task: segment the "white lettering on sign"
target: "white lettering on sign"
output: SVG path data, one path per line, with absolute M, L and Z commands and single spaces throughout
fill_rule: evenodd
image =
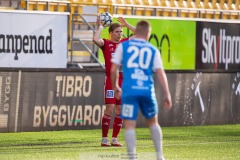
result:
M 5 80 L 5 83 L 4 94 L 5 92 L 4 97 L 4 101 L 3 110 L 6 112 L 10 111 L 9 110 L 9 109 L 10 103 L 9 105 L 10 101 L 10 100 L 9 96 L 10 98 L 11 86 L 10 88 L 11 82 L 11 77 L 9 76 L 7 76 Z
M 221 64 L 225 64 L 225 69 L 228 70 L 229 64 L 240 64 L 240 36 L 231 36 L 226 34 L 226 30 L 224 29 L 220 29 L 220 31 L 219 35 L 213 35 L 210 28 L 204 28 L 202 32 L 202 44 L 204 48 L 202 51 L 202 54 L 201 59 L 203 63 L 207 63 L 212 64 L 212 63 Z
M 62 105 L 60 106 L 55 105 L 51 106 L 35 106 L 34 110 L 33 127 L 42 127 L 71 126 L 97 126 L 101 124 L 101 120 L 105 110 L 106 106 L 104 104 L 103 106 L 97 105 L 91 106 L 93 105 L 84 105 L 86 106 L 78 105 L 70 106 Z
M 92 84 L 92 80 L 91 76 L 56 76 L 57 87 L 56 96 L 57 97 L 89 97 L 91 94 Z

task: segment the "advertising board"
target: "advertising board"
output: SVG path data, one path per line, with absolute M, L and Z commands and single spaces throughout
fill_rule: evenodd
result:
M 196 37 L 196 43 L 197 41 L 196 50 L 196 69 L 203 69 L 224 70 L 240 70 L 240 32 L 239 27 L 240 29 L 240 24 L 228 23 L 203 22 L 197 22 Z
M 105 74 L 103 69 L 102 71 L 62 72 L 0 72 L 0 88 L 1 92 L 0 99 L 0 132 L 42 131 L 59 130 L 73 130 L 100 129 L 102 117 L 106 108 L 104 101 L 104 80 Z M 171 111 L 165 111 L 163 105 L 164 93 L 160 85 L 156 83 L 156 93 L 159 109 L 159 122 L 161 126 L 207 125 L 226 124 L 233 124 L 240 123 L 240 72 L 232 73 L 209 73 L 198 72 L 194 73 L 167 73 L 173 105 Z M 137 127 L 146 127 L 145 123 L 145 119 L 139 111 L 137 123 Z
M 13 11 L 9 12 L 5 11 L 1 11 L 0 14 L 1 23 L 0 28 L 0 67 L 23 68 L 67 68 L 67 56 L 68 48 L 67 50 L 68 36 L 68 14 L 65 13 L 57 14 L 53 12 L 49 12 L 45 13 L 41 12 L 25 11 Z
M 195 40 L 196 40 L 195 36 L 195 32 L 196 25 L 195 21 L 187 21 L 160 19 L 149 19 L 150 24 L 151 22 L 152 30 L 149 42 L 158 48 L 161 54 L 163 62 L 164 68 L 168 70 L 195 70 Z M 126 18 L 129 24 L 135 26 L 140 19 L 136 18 Z M 109 38 L 108 27 L 102 31 L 102 38 Z M 126 37 L 132 36 L 132 32 L 127 29 L 128 28 L 123 28 L 123 32 Z M 104 60 L 100 49 L 99 59 L 104 63 Z M 114 20 L 116 21 L 116 17 Z

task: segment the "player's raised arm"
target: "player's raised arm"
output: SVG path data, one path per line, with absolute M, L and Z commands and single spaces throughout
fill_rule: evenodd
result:
M 136 27 L 134 26 L 133 26 L 126 21 L 123 17 L 119 17 L 118 20 L 118 21 L 121 25 L 123 27 L 127 27 L 129 29 L 135 34 Z
M 97 46 L 101 48 L 104 44 L 104 42 L 102 38 L 100 37 L 101 33 L 104 28 L 100 22 L 99 19 L 99 15 L 97 18 L 97 22 L 99 26 L 98 30 L 97 30 L 93 36 L 93 41 Z

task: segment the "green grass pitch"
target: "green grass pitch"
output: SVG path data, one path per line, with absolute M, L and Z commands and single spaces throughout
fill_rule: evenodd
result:
M 116 147 L 100 147 L 101 134 L 101 130 L 82 130 L 60 131 L 38 132 L 1 133 L 0 134 L 0 159 L 3 160 L 69 160 L 102 160 L 127 159 L 126 154 L 126 149 L 123 134 L 124 130 L 123 128 L 119 136 L 119 140 L 123 143 L 124 147 L 120 148 Z M 240 124 L 236 125 L 193 126 L 179 127 L 162 127 L 163 135 L 163 147 L 165 158 L 167 160 L 240 160 Z M 154 160 L 155 156 L 154 147 L 150 137 L 150 133 L 148 128 L 137 128 L 136 132 L 137 136 L 137 155 L 138 159 L 148 160 Z M 111 135 L 111 130 L 109 135 Z

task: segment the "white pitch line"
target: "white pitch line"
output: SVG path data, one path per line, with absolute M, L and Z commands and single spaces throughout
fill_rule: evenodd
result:
M 207 142 L 193 143 L 186 143 L 172 144 L 166 144 L 162 146 L 182 146 L 197 145 L 201 145 L 212 144 L 216 144 L 231 143 L 236 142 L 240 143 L 240 141 L 230 141 L 226 142 Z

